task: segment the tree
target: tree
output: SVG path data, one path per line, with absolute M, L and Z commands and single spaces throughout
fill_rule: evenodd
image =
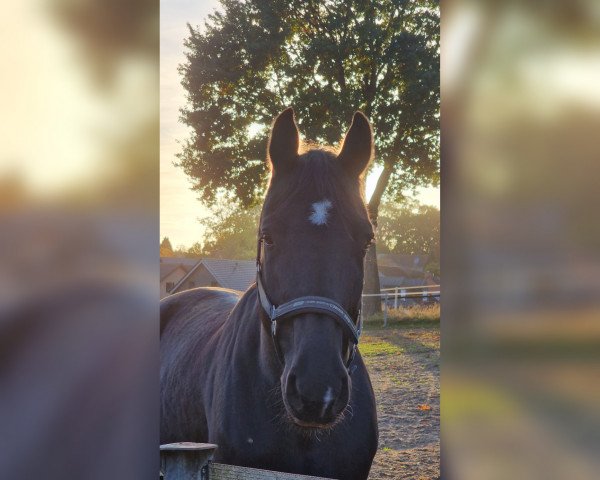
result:
M 170 257 L 174 256 L 174 254 L 172 246 L 170 241 L 168 237 L 165 236 L 162 241 L 160 245 L 160 257 Z
M 188 258 L 197 258 L 199 259 L 203 257 L 203 248 L 202 243 L 196 241 L 193 245 L 186 250 L 185 251 L 183 255 L 184 256 Z
M 402 204 L 392 203 L 384 203 L 379 214 L 378 233 L 378 245 L 381 251 L 386 251 L 390 253 L 399 253 L 415 255 L 420 254 L 429 254 L 439 259 L 440 241 L 440 211 L 435 207 L 427 205 L 419 205 L 411 202 Z
M 379 214 L 378 233 L 378 246 L 380 251 L 384 252 L 416 255 L 423 254 L 428 254 L 430 259 L 425 269 L 438 277 L 440 273 L 439 261 L 440 257 L 440 211 L 436 207 L 425 205 L 420 205 L 413 202 L 407 202 L 402 204 L 394 203 L 384 203 Z
M 202 257 L 239 259 L 248 260 L 256 258 L 257 238 L 257 229 L 260 213 L 258 206 L 248 209 L 241 209 L 237 203 L 216 205 L 213 210 L 214 214 L 200 221 L 205 226 L 204 243 L 201 252 Z
M 180 67 L 182 82 L 188 94 L 188 104 L 182 111 L 181 120 L 192 129 L 178 157 L 180 166 L 192 180 L 201 200 L 212 206 L 223 195 L 233 196 L 245 207 L 255 205 L 264 189 L 268 171 L 264 160 L 269 126 L 275 115 L 288 106 L 294 107 L 301 130 L 309 141 L 337 145 L 354 111 L 360 109 L 369 117 L 374 128 L 376 152 L 375 164 L 384 167 L 368 205 L 372 221 L 376 226 L 381 198 L 400 200 L 404 190 L 422 185 L 437 184 L 439 179 L 439 4 L 433 0 L 351 0 L 345 1 L 221 0 L 223 10 L 210 16 L 203 29 L 190 27 L 190 34 L 185 43 L 187 62 Z M 366 292 L 379 291 L 376 251 L 371 248 L 366 261 Z M 364 306 L 367 313 L 380 307 L 374 296 L 373 303 Z

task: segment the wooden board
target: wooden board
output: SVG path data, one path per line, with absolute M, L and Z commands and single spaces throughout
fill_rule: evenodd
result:
M 216 463 L 209 463 L 209 480 L 334 480 L 332 479 L 326 479 L 322 477 L 318 477 L 295 474 L 271 471 Z

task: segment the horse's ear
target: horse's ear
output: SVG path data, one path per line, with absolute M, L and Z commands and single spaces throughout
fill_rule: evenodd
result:
M 347 133 L 342 147 L 338 157 L 339 161 L 343 162 L 344 168 L 353 175 L 360 176 L 366 169 L 371 159 L 373 147 L 373 137 L 371 127 L 367 118 L 362 112 L 358 111 L 354 114 L 351 126 Z
M 292 167 L 297 160 L 299 147 L 299 133 L 294 118 L 294 110 L 290 107 L 278 115 L 273 124 L 269 141 L 268 150 L 268 154 L 272 167 L 274 171 L 282 171 Z

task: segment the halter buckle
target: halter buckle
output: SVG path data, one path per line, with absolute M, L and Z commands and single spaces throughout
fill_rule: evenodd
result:
M 271 320 L 271 333 L 274 338 L 276 336 L 277 322 L 275 320 Z

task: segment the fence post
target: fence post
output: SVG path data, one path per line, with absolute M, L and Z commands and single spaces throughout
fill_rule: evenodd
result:
M 386 291 L 384 298 L 384 327 L 387 327 L 388 313 L 388 294 Z
M 398 309 L 398 287 L 395 287 L 394 307 L 394 309 Z
M 180 443 L 165 444 L 160 446 L 160 471 L 161 477 L 165 480 L 201 480 L 208 479 L 208 464 L 212 457 L 218 445 L 187 442 Z

